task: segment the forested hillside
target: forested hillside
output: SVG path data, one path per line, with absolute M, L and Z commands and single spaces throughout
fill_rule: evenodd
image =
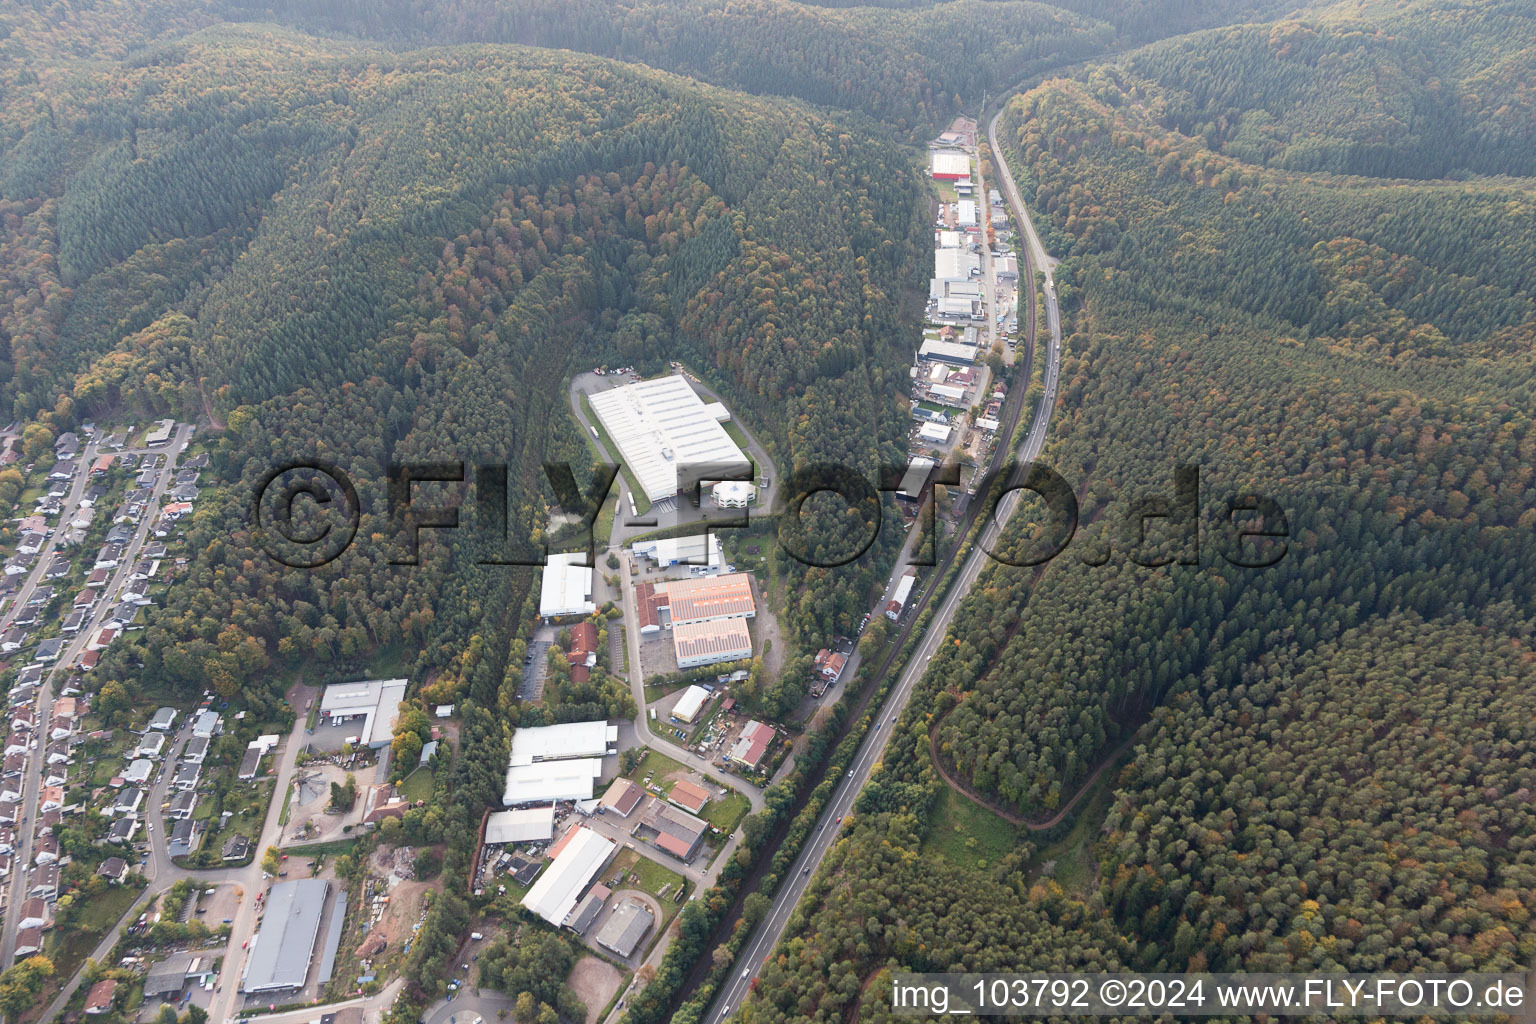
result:
M 1445 0 L 1395 9 L 1388 5 L 1343 5 L 1312 17 L 1198 33 L 1137 52 L 1127 65 L 1134 74 L 1155 80 L 1162 123 L 1242 160 L 1298 170 L 1428 179 L 1456 173 L 1529 175 L 1536 153 L 1536 110 L 1529 77 L 1536 50 L 1536 10 L 1515 1 L 1474 4 Z
M 246 503 L 257 476 L 279 461 L 320 456 L 346 465 L 363 491 L 365 539 L 383 530 L 383 466 L 406 458 L 508 463 L 512 468 L 512 506 L 524 533 L 541 525 L 549 495 L 537 468 L 546 458 L 590 462 L 550 381 L 605 359 L 655 367 L 680 357 L 710 368 L 791 462 L 827 460 L 871 467 L 890 458 L 902 424 L 886 396 L 903 355 L 893 295 L 903 287 L 923 217 L 911 157 L 846 124 L 589 58 L 504 48 L 389 54 L 264 30 L 218 29 L 194 37 L 158 60 L 104 75 L 21 137 L 62 130 L 78 140 L 71 160 L 6 198 L 8 237 L 3 253 L 17 299 L 4 318 L 14 370 L 7 387 L 15 412 L 65 423 L 126 404 L 227 420 L 218 464 L 234 481 L 223 495 L 203 499 L 194 524 L 202 586 L 178 587 L 144 638 L 148 672 L 165 682 L 230 691 L 303 654 L 343 660 L 402 641 L 438 662 L 470 638 L 485 595 L 528 578 L 526 570 L 486 570 L 466 533 L 449 573 L 388 567 L 386 545 L 362 544 L 321 573 L 281 572 L 251 544 Z M 862 606 L 863 573 L 845 571 L 790 628 L 846 629 Z
M 858 808 L 857 821 L 775 959 L 750 1020 L 798 1020 L 845 1013 L 858 1001 L 861 1019 L 881 1019 L 880 985 L 859 989 L 886 965 L 923 970 L 1120 964 L 1144 969 L 1291 970 L 1523 969 L 1535 953 L 1525 817 L 1536 754 L 1524 701 L 1536 611 L 1536 432 L 1531 421 L 1535 308 L 1536 195 L 1529 179 L 1405 182 L 1301 172 L 1244 160 L 1218 136 L 1181 133 L 1179 89 L 1152 74 L 1173 50 L 1219 79 L 1242 118 L 1274 99 L 1272 60 L 1247 80 L 1246 40 L 1297 31 L 1290 25 L 1216 32 L 1151 48 L 1034 90 L 1010 104 L 1000 131 L 1051 253 L 1069 325 L 1058 412 L 1045 458 L 1079 493 L 1082 526 L 1066 551 L 1039 572 L 998 565 L 972 591 Z M 1241 568 L 1274 542 L 1233 543 L 1229 502 L 1252 494 L 1275 500 L 1286 517 L 1285 555 L 1271 568 Z M 1129 514 L 1138 498 L 1160 496 L 1176 510 L 1174 468 L 1200 466 L 1200 540 L 1156 520 L 1143 539 Z M 1522 165 L 1522 133 L 1507 131 L 1479 157 L 1485 169 Z M 1123 760 L 1058 827 L 1043 827 L 1128 740 Z M 1003 546 L 1016 559 L 1060 538 L 1021 519 Z M 954 856 L 952 828 L 976 851 L 1000 842 L 1008 857 Z M 956 795 L 944 776 L 989 803 L 1024 830 Z M 1056 924 L 1011 932 L 992 923 L 1044 916 Z M 988 893 L 985 907 L 948 903 L 955 891 Z M 1494 66 L 1523 44 L 1513 37 L 1484 56 Z M 900 870 L 917 873 L 908 889 L 879 883 Z M 1471 5 L 1473 25 L 1496 5 Z

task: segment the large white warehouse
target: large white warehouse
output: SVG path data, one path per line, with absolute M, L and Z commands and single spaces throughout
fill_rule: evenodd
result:
M 585 826 L 578 826 L 568 838 L 562 840 L 559 850 L 552 863 L 534 883 L 522 900 L 522 905 L 558 928 L 563 925 L 583 892 L 602 869 L 617 848 L 617 844 Z
M 588 556 L 580 552 L 549 555 L 542 573 L 539 615 L 545 618 L 591 614 L 596 607 L 592 599 L 593 583 L 593 568 L 584 564 Z
M 711 409 L 680 374 L 637 382 L 590 395 L 593 410 L 618 447 L 622 458 L 651 502 L 659 502 L 701 481 L 748 471 L 750 462 L 726 432 Z

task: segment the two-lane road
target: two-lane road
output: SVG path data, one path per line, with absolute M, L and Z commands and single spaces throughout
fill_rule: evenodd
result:
M 818 867 L 839 835 L 841 819 L 846 817 L 884 751 L 913 690 L 945 636 L 956 610 L 990 559 L 985 551 L 992 550 L 1018 501 L 1018 491 L 1005 493 L 931 621 L 860 749 L 829 802 L 764 920 L 758 924 L 730 978 L 717 996 L 709 1020 L 718 1024 L 741 1004 L 763 962 L 782 936 L 784 928 Z M 1004 196 L 1028 235 L 1032 264 L 1044 273 L 1049 333 L 1044 380 L 1045 391 L 1017 453 L 1020 464 L 1032 463 L 1043 448 L 1055 402 L 1060 360 L 1061 334 L 1051 264 L 1039 240 L 996 139 L 997 115 L 988 123 L 988 134 Z M 1021 288 L 1032 284 L 1032 276 L 1021 275 Z

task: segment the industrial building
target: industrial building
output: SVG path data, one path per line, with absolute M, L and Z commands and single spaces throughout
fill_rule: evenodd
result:
M 729 756 L 731 760 L 749 769 L 755 769 L 761 761 L 776 734 L 774 729 L 764 723 L 751 719 L 743 728 L 736 742 L 732 747 Z
M 697 575 L 717 574 L 723 571 L 725 563 L 719 535 L 712 532 L 707 534 L 639 541 L 631 545 L 631 552 L 636 556 L 650 559 L 658 567 L 663 568 L 679 565 L 687 565 Z
M 647 635 L 671 628 L 670 607 L 669 599 L 664 584 L 660 588 L 648 583 L 640 583 L 635 586 L 636 609 L 642 635 Z
M 675 623 L 672 632 L 676 662 L 679 670 L 746 659 L 752 656 L 752 640 L 744 617 L 694 622 Z
M 602 808 L 611 810 L 625 818 L 631 813 L 644 797 L 644 791 L 636 784 L 628 779 L 622 777 L 615 780 L 601 799 L 600 804 Z
M 596 781 L 601 775 L 601 758 L 585 758 L 580 759 L 515 766 L 508 768 L 503 800 L 504 805 L 508 807 L 537 803 L 590 800 L 593 796 Z
M 527 765 L 539 762 L 577 758 L 600 757 L 617 752 L 618 725 L 609 725 L 604 719 L 540 727 L 519 728 L 515 731 L 511 746 L 510 765 Z
M 973 280 L 980 272 L 981 266 L 979 255 L 960 248 L 941 248 L 935 250 L 935 267 L 934 280 L 942 282 L 964 282 Z
M 708 823 L 702 819 L 681 809 L 655 800 L 647 809 L 641 820 L 641 825 L 654 833 L 654 844 L 660 849 L 685 862 L 691 860 L 698 852 L 709 829 Z
M 484 840 L 486 844 L 497 845 L 548 841 L 553 838 L 554 820 L 554 805 L 544 806 L 494 812 L 488 816 Z
M 590 397 L 592 408 L 617 446 L 621 457 L 652 504 L 687 490 L 701 481 L 727 479 L 749 474 L 752 465 L 719 423 L 724 408 L 707 405 L 680 374 L 595 392 Z
M 268 892 L 267 904 L 261 926 L 253 941 L 242 975 L 241 991 L 247 993 L 299 988 L 303 986 L 312 960 L 324 903 L 329 893 L 329 883 L 324 880 L 311 878 L 275 883 Z
M 672 789 L 668 795 L 668 800 L 688 812 L 696 815 L 700 813 L 710 800 L 710 792 L 703 787 L 687 779 L 680 779 L 675 782 Z
M 964 152 L 953 150 L 936 150 L 931 153 L 930 160 L 931 178 L 939 180 L 955 180 L 969 177 L 971 172 L 970 160 Z
M 710 696 L 709 692 L 699 685 L 695 684 L 689 686 L 674 706 L 671 712 L 671 717 L 681 722 L 692 723 L 704 706 Z
M 952 431 L 951 426 L 929 422 L 922 424 L 919 428 L 918 434 L 921 439 L 932 444 L 948 444 Z
M 549 555 L 542 572 L 539 613 L 542 618 L 549 619 L 573 615 L 590 615 L 597 608 L 592 600 L 593 586 L 593 568 L 586 564 L 587 554 L 580 552 Z
M 334 684 L 327 687 L 320 703 L 321 720 L 333 726 L 355 721 L 360 723 L 357 732 L 359 745 L 375 749 L 388 745 L 392 739 L 392 732 L 407 686 L 407 679 L 372 680 Z
M 563 925 L 585 890 L 606 864 L 617 848 L 617 844 L 585 826 L 579 826 L 561 841 L 559 850 L 552 863 L 535 882 L 521 901 L 522 905 L 556 927 Z
M 712 489 L 712 496 L 717 508 L 745 508 L 755 500 L 756 490 L 754 485 L 745 481 L 733 480 L 716 483 Z
M 965 365 L 970 365 L 975 362 L 978 351 L 977 346 L 931 338 L 925 338 L 919 349 L 918 355 L 919 359 L 929 359 Z
M 621 903 L 595 937 L 597 944 L 624 958 L 630 957 L 653 926 L 656 920 L 648 907 L 636 900 L 628 899 Z
M 584 934 L 597 919 L 611 893 L 609 888 L 601 884 L 595 884 L 568 915 L 563 925 L 579 934 Z
M 755 606 L 749 574 L 743 573 L 732 573 L 709 578 L 672 581 L 665 585 L 674 624 L 692 623 L 737 618 L 750 618 L 755 616 Z
M 592 800 L 596 780 L 600 777 L 603 757 L 616 752 L 618 728 L 602 720 L 516 730 L 514 734 L 503 802 L 508 807 L 568 800 Z

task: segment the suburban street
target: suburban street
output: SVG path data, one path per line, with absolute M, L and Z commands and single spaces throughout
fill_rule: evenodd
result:
M 163 495 L 174 477 L 177 458 L 193 427 L 182 423 L 166 446 L 123 449 L 123 454 L 166 454 L 167 464 L 161 471 L 144 513 L 131 540 L 103 592 L 118 596 L 157 518 Z M 23 776 L 20 806 L 26 818 L 25 827 L 18 828 L 18 848 L 11 879 L 7 907 L 17 907 L 28 886 L 36 836 L 37 806 L 41 785 L 46 744 L 39 741 L 29 753 L 28 764 Z M 48 722 L 52 711 L 54 685 L 61 672 L 68 673 L 115 604 L 114 600 L 97 601 L 83 627 L 61 653 L 39 687 L 37 720 L 40 724 Z M 18 593 L 3 621 L 3 628 L 9 628 L 14 615 L 40 583 L 63 530 L 62 516 L 60 524 L 51 532 L 26 583 Z M 89 466 L 99 454 L 94 440 L 84 448 L 77 460 L 76 476 L 65 509 L 76 509 L 90 479 Z M 0 964 L 10 967 L 16 932 L 16 915 L 7 913 L 0 945 Z
M 884 706 L 802 850 L 764 920 L 759 923 L 728 980 L 717 995 L 709 1021 L 721 1022 L 740 1006 L 761 965 L 782 936 L 786 924 L 840 830 L 841 819 L 847 816 L 886 746 L 914 687 L 944 638 L 956 610 L 990 560 L 986 552 L 994 547 L 1006 521 L 1018 502 L 1018 491 L 1010 491 L 1003 496 L 921 639 Z M 1043 448 L 1055 400 L 1060 356 L 1061 335 L 1052 270 L 1012 176 L 997 145 L 996 126 L 1001 107 L 987 128 L 1005 198 L 1029 236 L 1031 270 L 1021 269 L 1021 283 L 1036 266 L 1044 274 L 1049 330 L 1044 394 L 1017 454 L 1021 464 L 1032 462 Z
M 163 819 L 162 801 L 166 798 L 169 774 L 165 767 L 175 764 L 174 758 L 166 759 L 148 801 L 148 819 L 156 825 L 150 840 L 150 860 L 144 871 L 151 880 L 145 895 L 159 894 L 184 878 L 194 878 L 202 885 L 234 884 L 244 891 L 233 920 L 230 945 L 224 952 L 224 963 L 209 1012 L 211 1021 L 221 1021 L 233 1016 L 244 953 L 236 948 L 233 939 L 254 934 L 255 896 L 266 884 L 260 864 L 261 851 L 278 844 L 283 797 L 292 778 L 307 719 L 301 712 L 279 752 L 275 786 L 260 838 L 252 845 L 256 853 L 250 866 L 191 872 L 172 863 L 166 850 L 168 838 Z M 95 960 L 105 959 L 142 904 L 142 900 L 104 936 L 91 955 Z M 45 1019 L 53 1019 L 63 1008 L 83 977 L 83 967 L 63 988 L 48 1009 Z M 185 723 L 177 736 L 174 750 L 178 753 L 191 734 L 189 721 Z

